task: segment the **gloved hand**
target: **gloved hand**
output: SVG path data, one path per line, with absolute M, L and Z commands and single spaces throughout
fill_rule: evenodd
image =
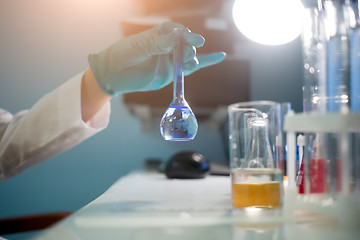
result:
M 91 68 L 102 90 L 107 94 L 111 96 L 115 96 L 119 94 L 131 92 L 157 90 L 171 83 L 173 79 L 173 67 L 172 50 L 174 49 L 176 41 L 176 35 L 173 30 L 183 25 L 177 23 L 165 22 L 153 28 L 138 34 L 123 39 L 118 41 L 106 49 L 97 54 L 91 54 L 88 59 Z M 184 28 L 184 62 L 183 66 L 184 74 L 188 75 L 202 68 L 221 62 L 225 57 L 225 53 L 221 52 L 210 54 L 196 58 L 196 48 L 202 46 L 205 41 L 201 35 L 190 32 L 187 28 Z

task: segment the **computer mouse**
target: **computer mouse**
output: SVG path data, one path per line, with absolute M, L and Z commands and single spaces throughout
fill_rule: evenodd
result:
M 181 152 L 177 153 L 170 158 L 167 162 L 165 168 L 165 173 L 168 178 L 189 179 L 195 179 L 204 178 L 210 171 L 210 162 L 205 156 L 200 153 L 191 151 L 187 151 L 185 152 Z

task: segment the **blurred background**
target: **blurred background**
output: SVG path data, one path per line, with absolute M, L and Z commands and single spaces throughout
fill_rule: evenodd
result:
M 75 1 L 69 0 L 0 0 L 0 107 L 13 113 L 29 108 L 42 96 L 88 67 L 87 57 L 89 53 L 100 51 L 122 37 L 135 33 L 164 20 L 178 21 L 206 38 L 206 45 L 198 51 L 199 54 L 215 51 L 225 51 L 229 55 L 224 62 L 216 66 L 201 70 L 185 80 L 185 97 L 199 119 L 199 130 L 194 142 L 172 142 L 164 141 L 159 130 L 159 122 L 172 98 L 172 87 L 170 86 L 158 92 L 125 95 L 111 100 L 112 112 L 109 127 L 105 130 L 75 147 L 26 171 L 15 177 L 0 183 L 0 218 L 59 210 L 75 211 L 94 199 L 102 193 L 119 178 L 133 171 L 144 169 L 145 162 L 151 160 L 167 161 L 173 154 L 185 150 L 199 151 L 212 161 L 226 164 L 228 160 L 228 151 L 226 129 L 226 106 L 234 102 L 254 100 L 271 100 L 280 102 L 289 101 L 296 112 L 302 112 L 302 69 L 301 46 L 299 37 L 289 43 L 278 46 L 261 45 L 247 39 L 235 27 L 232 17 L 233 0 L 79 0 Z

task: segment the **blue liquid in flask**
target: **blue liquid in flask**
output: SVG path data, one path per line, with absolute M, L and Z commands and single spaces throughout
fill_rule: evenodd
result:
M 167 110 L 161 121 L 160 125 L 160 129 L 161 133 L 165 140 L 176 141 L 186 141 L 193 140 L 197 132 L 198 125 L 195 116 L 189 107 L 183 106 L 170 106 Z

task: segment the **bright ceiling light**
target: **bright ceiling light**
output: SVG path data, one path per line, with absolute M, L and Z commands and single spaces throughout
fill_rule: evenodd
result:
M 267 45 L 279 45 L 287 43 L 297 38 L 300 34 L 302 29 L 303 15 L 303 6 L 300 0 L 235 0 L 233 8 L 233 18 L 236 25 L 240 32 L 252 41 Z

